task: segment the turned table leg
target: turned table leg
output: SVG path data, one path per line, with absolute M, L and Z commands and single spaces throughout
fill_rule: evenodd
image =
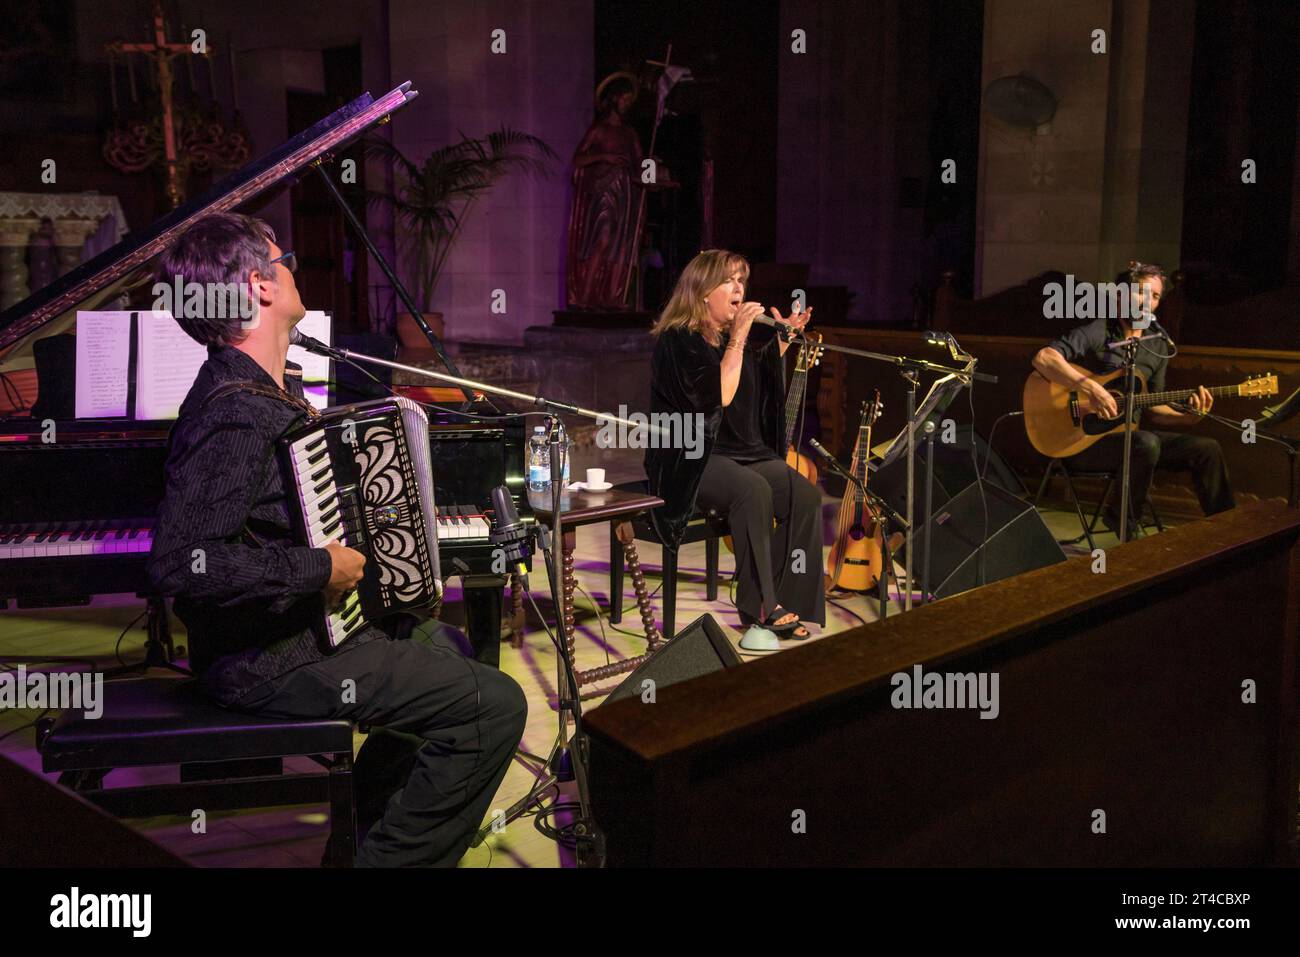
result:
M 562 584 L 561 591 L 563 634 L 563 644 L 569 664 L 573 667 L 575 660 L 575 636 L 574 593 L 577 585 L 574 562 L 574 553 L 576 546 L 576 534 L 574 530 L 564 528 L 562 548 Z
M 643 626 L 648 642 L 648 651 L 655 652 L 662 642 L 662 637 L 656 625 L 643 571 L 640 565 L 635 543 L 634 529 L 631 523 L 624 521 L 616 524 L 616 533 L 623 548 L 625 564 L 631 575 Z M 622 595 L 611 596 L 612 600 L 621 603 Z

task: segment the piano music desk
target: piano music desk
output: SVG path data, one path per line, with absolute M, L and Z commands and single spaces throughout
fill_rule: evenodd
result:
M 664 640 L 658 629 L 637 554 L 631 519 L 663 504 L 663 500 L 655 496 L 613 488 L 603 492 L 563 491 L 561 499 L 562 537 L 562 584 L 561 591 L 564 653 L 570 667 L 574 668 L 579 686 L 633 670 L 662 646 Z M 648 645 L 645 654 L 584 671 L 576 671 L 574 630 L 575 626 L 573 595 L 577 584 L 574 569 L 575 531 L 578 526 L 612 521 L 624 553 L 626 566 L 630 571 Z M 552 518 L 550 493 L 529 492 L 529 501 L 538 522 L 549 526 Z M 610 595 L 611 602 L 622 602 L 622 595 Z

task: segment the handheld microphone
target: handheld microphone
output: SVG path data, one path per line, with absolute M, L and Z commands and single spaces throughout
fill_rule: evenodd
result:
M 503 552 L 513 571 L 519 575 L 527 588 L 528 571 L 525 562 L 531 554 L 530 541 L 531 535 L 529 530 L 520 519 L 515 504 L 506 485 L 497 485 L 491 492 L 493 519 L 489 537 L 491 543 L 502 548 Z
M 786 322 L 778 320 L 765 313 L 762 313 L 754 318 L 754 322 L 776 329 L 781 334 L 788 340 L 793 338 L 802 336 L 802 330 Z

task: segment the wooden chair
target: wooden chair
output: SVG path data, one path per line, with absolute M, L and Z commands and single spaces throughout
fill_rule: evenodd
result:
M 706 601 L 717 601 L 718 590 L 719 539 L 729 533 L 726 514 L 713 509 L 696 511 L 690 519 L 682 544 L 704 541 L 706 554 Z M 663 635 L 667 640 L 675 636 L 675 606 L 677 587 L 678 553 L 664 548 L 663 553 Z M 622 619 L 622 607 L 624 564 L 624 551 L 611 522 L 610 541 L 610 622 L 617 625 Z M 663 544 L 646 514 L 631 521 L 635 540 Z M 646 482 L 632 482 L 615 486 L 624 490 L 643 493 L 647 491 Z
M 1049 460 L 1033 504 L 1037 507 L 1054 471 L 1059 468 L 1063 476 L 1082 529 L 1082 534 L 1073 539 L 1060 542 L 1060 544 L 1075 544 L 1083 538 L 1087 539 L 1090 551 L 1096 548 L 1094 537 L 1102 509 L 1119 476 L 1119 470 L 1086 470 L 1070 469 L 1063 459 L 1055 458 Z M 1104 479 L 1106 483 L 1089 520 L 1085 518 L 1075 484 L 1074 478 L 1095 479 Z M 1157 530 L 1163 533 L 1164 527 L 1153 500 L 1148 494 L 1147 504 Z M 1130 500 L 1130 520 L 1137 531 L 1142 532 L 1142 526 L 1139 516 L 1132 511 L 1132 501 Z

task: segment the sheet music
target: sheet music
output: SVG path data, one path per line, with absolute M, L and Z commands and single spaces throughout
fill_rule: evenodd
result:
M 886 467 L 897 458 L 906 453 L 908 428 L 915 430 L 942 405 L 946 408 L 946 404 L 954 398 L 956 393 L 965 383 L 955 374 L 947 374 L 935 380 L 926 396 L 919 404 L 912 422 L 905 424 L 901 432 L 889 442 L 879 461 L 870 464 L 869 468 L 873 471 Z M 918 434 L 917 440 L 918 446 L 922 439 Z
M 76 365 L 74 403 L 76 418 L 123 417 L 127 415 L 129 353 L 130 349 L 130 311 L 78 311 L 76 321 Z
M 196 342 L 185 333 L 168 311 L 142 311 L 137 314 L 137 360 L 135 418 L 142 420 L 177 418 L 180 407 L 207 356 L 207 348 Z
M 330 358 L 308 352 L 300 347 L 290 345 L 287 359 L 302 366 L 305 398 L 315 407 L 323 410 L 329 406 L 328 386 L 330 371 Z M 332 316 L 328 312 L 317 310 L 307 311 L 297 327 L 301 333 L 332 346 Z

